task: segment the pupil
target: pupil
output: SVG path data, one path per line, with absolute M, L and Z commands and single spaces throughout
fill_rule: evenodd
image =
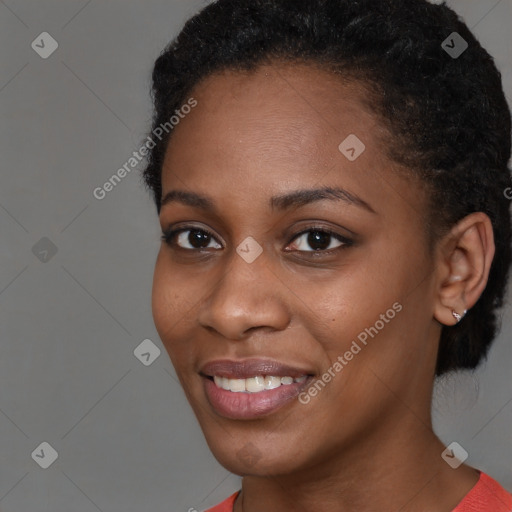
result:
M 308 237 L 308 243 L 312 248 L 316 250 L 328 248 L 329 244 L 330 234 L 318 231 L 311 231 Z M 320 245 L 320 247 L 315 247 L 315 245 Z
M 206 246 L 209 244 L 210 235 L 202 231 L 198 230 L 191 230 L 189 234 L 189 242 L 193 247 L 198 248 Z

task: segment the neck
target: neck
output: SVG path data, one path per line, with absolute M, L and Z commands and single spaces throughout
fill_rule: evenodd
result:
M 401 421 L 380 429 L 371 436 L 336 451 L 327 460 L 298 470 L 292 474 L 268 476 L 244 476 L 242 483 L 242 490 L 235 505 L 235 512 L 275 512 L 285 510 L 321 510 L 325 512 L 380 512 L 384 510 L 396 510 L 402 512 L 451 512 L 478 480 L 478 471 L 463 465 L 454 471 L 440 456 L 445 446 L 434 434 L 430 425 L 409 414 L 409 423 Z

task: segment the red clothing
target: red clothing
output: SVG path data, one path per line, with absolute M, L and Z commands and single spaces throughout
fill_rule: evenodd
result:
M 237 491 L 227 499 L 218 505 L 205 511 L 206 512 L 233 512 L 233 506 L 236 499 L 240 491 Z
M 508 492 L 496 481 L 481 471 L 479 480 L 452 512 L 512 512 L 512 495 Z M 214 507 L 204 512 L 233 512 L 233 506 L 237 496 L 240 491 L 237 491 L 226 500 Z
M 503 488 L 498 482 L 481 471 L 479 481 L 475 485 L 452 512 L 512 512 L 512 495 Z
M 205 511 L 206 512 L 233 512 L 233 506 L 236 499 L 240 491 L 237 491 L 224 501 L 218 505 Z

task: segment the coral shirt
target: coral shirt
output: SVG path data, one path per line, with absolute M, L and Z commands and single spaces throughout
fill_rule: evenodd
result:
M 512 495 L 505 490 L 499 483 L 484 473 L 480 471 L 480 477 L 476 484 L 468 493 L 452 512 L 512 512 Z M 214 507 L 207 510 L 206 512 L 233 512 L 233 505 L 240 491 L 237 491 L 226 500 Z

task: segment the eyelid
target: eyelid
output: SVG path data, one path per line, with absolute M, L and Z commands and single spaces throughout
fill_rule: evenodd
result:
M 312 253 L 318 254 L 323 253 L 328 254 L 337 250 L 353 245 L 354 241 L 346 236 L 342 235 L 331 228 L 324 226 L 317 225 L 319 226 L 310 226 L 300 231 L 293 235 L 288 245 L 294 242 L 298 238 L 307 233 L 312 232 L 320 232 L 328 234 L 343 244 L 333 249 L 328 249 L 320 251 L 314 251 L 316 250 L 308 251 L 286 251 L 289 252 Z
M 208 228 L 203 226 L 199 226 L 191 224 L 186 224 L 178 227 L 174 225 L 162 230 L 162 234 L 160 239 L 170 245 L 174 245 L 174 238 L 179 234 L 183 232 L 197 230 L 205 233 L 222 246 L 222 243 L 214 233 Z M 177 247 L 186 251 L 197 251 L 201 249 L 185 249 L 179 246 Z M 201 248 L 206 249 L 208 248 Z

